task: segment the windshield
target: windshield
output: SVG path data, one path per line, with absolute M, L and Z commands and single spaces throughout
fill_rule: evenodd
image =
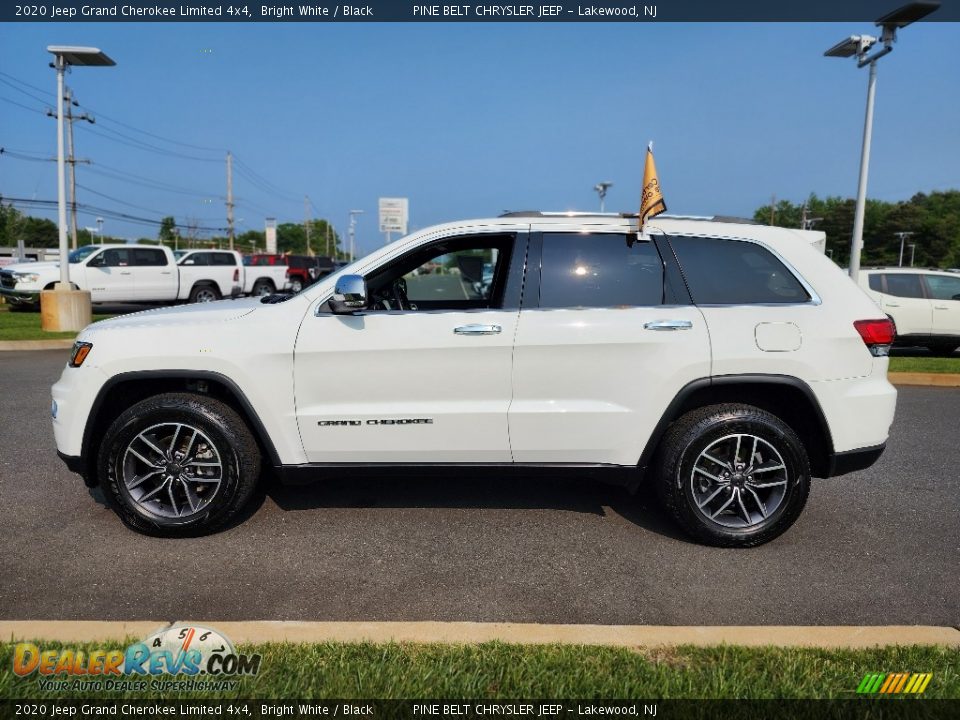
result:
M 76 249 L 70 252 L 68 258 L 71 264 L 79 263 L 96 251 L 101 247 L 97 245 L 88 245 Z
M 184 250 L 176 250 L 175 249 L 174 254 L 176 260 L 180 260 L 188 251 Z

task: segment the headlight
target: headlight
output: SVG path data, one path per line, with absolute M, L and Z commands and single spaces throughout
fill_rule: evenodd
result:
M 13 273 L 15 278 L 17 282 L 30 283 L 35 283 L 39 281 L 40 275 L 36 273 Z
M 92 349 L 92 343 L 79 341 L 74 344 L 69 365 L 68 366 L 76 368 L 81 366 Z

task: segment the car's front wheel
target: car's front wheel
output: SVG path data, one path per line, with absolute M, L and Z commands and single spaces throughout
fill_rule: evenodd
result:
M 260 469 L 259 448 L 242 418 L 228 405 L 211 397 L 185 393 L 168 393 L 149 398 L 130 407 L 113 422 L 105 434 L 98 456 L 98 470 L 101 487 L 111 505 L 127 526 L 141 533 L 157 536 L 193 536 L 211 533 L 226 525 L 248 502 L 256 486 Z
M 753 406 L 738 404 L 726 404 L 704 407 L 687 413 L 671 426 L 662 443 L 656 468 L 658 492 L 665 507 L 688 533 L 705 544 L 724 547 L 751 547 L 770 541 L 786 531 L 797 519 L 806 503 L 810 484 L 809 460 L 801 440 L 789 426 L 774 415 Z

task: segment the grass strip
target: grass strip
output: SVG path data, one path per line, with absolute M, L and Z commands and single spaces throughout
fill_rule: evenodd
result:
M 507 699 L 530 698 L 581 699 L 591 698 L 728 699 L 847 699 L 856 697 L 856 689 L 867 673 L 928 672 L 934 674 L 923 697 L 960 699 L 960 650 L 927 646 L 898 646 L 864 650 L 834 650 L 795 648 L 748 648 L 732 646 L 633 649 L 566 645 L 517 645 L 494 642 L 473 645 L 334 643 L 304 644 L 276 643 L 240 646 L 238 652 L 262 654 L 259 675 L 241 679 L 234 691 L 202 695 L 214 699 L 354 699 Z M 12 672 L 13 644 L 0 645 L 0 699 L 156 699 L 156 693 L 40 691 L 35 673 L 23 679 Z M 66 646 L 55 643 L 38 643 L 41 650 L 62 648 L 97 649 L 124 649 L 127 644 Z M 163 696 L 167 700 L 197 698 L 197 693 L 183 692 Z
M 12 312 L 8 305 L 0 305 L 0 341 L 36 340 L 73 339 L 78 334 L 74 332 L 46 332 L 41 329 L 40 312 Z M 113 315 L 93 314 L 93 322 L 111 317 Z
M 960 373 L 960 357 L 890 357 L 889 372 L 949 373 Z

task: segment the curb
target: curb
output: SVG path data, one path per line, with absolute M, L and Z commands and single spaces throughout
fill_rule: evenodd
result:
M 25 351 L 48 350 L 56 350 L 69 349 L 73 347 L 74 340 L 70 339 L 55 339 L 51 340 L 31 340 L 9 341 L 0 341 L 0 351 Z
M 909 372 L 893 372 L 888 374 L 889 381 L 895 385 L 916 386 L 951 387 L 960 387 L 960 374 L 952 373 L 931 373 Z
M 895 645 L 941 645 L 960 649 L 960 630 L 951 627 L 929 626 L 671 626 L 445 622 L 313 622 L 277 621 L 172 622 L 156 621 L 116 622 L 65 621 L 0 621 L 0 638 L 15 640 L 44 640 L 72 643 L 123 640 L 130 637 L 146 637 L 161 628 L 176 625 L 196 624 L 217 629 L 237 643 L 293 642 L 298 643 L 339 642 L 466 644 L 497 641 L 512 644 L 564 644 L 621 647 L 647 647 L 689 645 L 700 646 L 733 645 L 752 647 L 767 646 L 843 649 L 859 649 Z

